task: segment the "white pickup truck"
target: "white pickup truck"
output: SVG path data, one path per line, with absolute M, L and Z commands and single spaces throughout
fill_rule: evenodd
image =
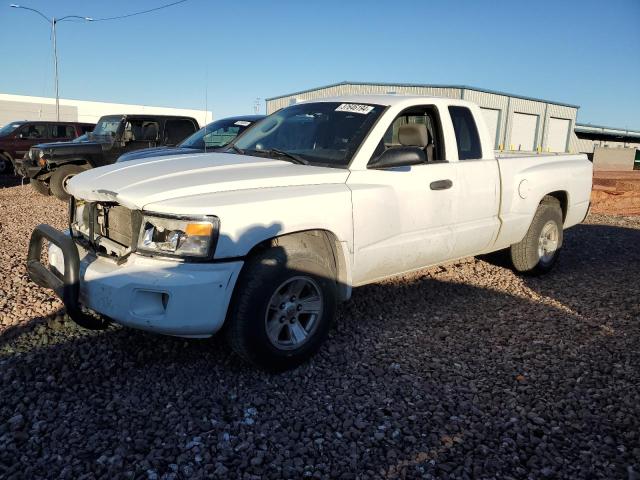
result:
M 242 134 L 227 152 L 152 158 L 93 169 L 74 177 L 67 185 L 71 195 L 69 232 L 61 232 L 43 224 L 33 231 L 27 269 L 36 283 L 53 289 L 63 298 L 67 312 L 80 325 L 99 329 L 111 321 L 137 328 L 184 337 L 208 337 L 222 329 L 238 354 L 263 368 L 286 369 L 303 362 L 320 347 L 335 316 L 337 302 L 349 299 L 352 288 L 399 274 L 464 257 L 508 249 L 515 271 L 532 274 L 545 273 L 553 267 L 562 244 L 563 230 L 581 222 L 588 212 L 593 167 L 584 155 L 531 155 L 496 157 L 479 108 L 470 102 L 439 98 L 387 95 L 342 97 L 298 103 L 278 111 Z M 40 259 L 44 238 L 49 240 L 48 263 Z

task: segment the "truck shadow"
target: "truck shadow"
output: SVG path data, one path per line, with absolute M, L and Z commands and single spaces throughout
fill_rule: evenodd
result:
M 564 245 L 558 262 L 550 273 L 541 277 L 522 276 L 523 282 L 530 288 L 539 294 L 558 301 L 578 313 L 587 315 L 592 312 L 594 303 L 601 302 L 603 309 L 619 306 L 630 307 L 626 310 L 640 315 L 640 303 L 638 299 L 637 288 L 635 294 L 630 291 L 631 285 L 638 285 L 640 268 L 640 230 L 618 226 L 595 224 L 581 224 L 565 231 Z M 477 257 L 495 266 L 510 268 L 508 253 L 498 252 L 494 254 Z
M 339 467 L 334 476 L 347 472 L 362 475 L 371 467 L 383 477 L 416 477 L 453 472 L 467 460 L 483 464 L 483 474 L 493 476 L 505 461 L 522 476 L 533 467 L 519 457 L 534 455 L 533 447 L 517 445 L 513 439 L 541 438 L 556 451 L 561 451 L 567 464 L 584 464 L 583 453 L 574 448 L 576 441 L 604 452 L 611 461 L 603 476 L 613 478 L 627 474 L 622 465 L 633 463 L 629 452 L 616 447 L 638 424 L 627 415 L 612 415 L 611 399 L 629 397 L 634 390 L 638 330 L 627 338 L 630 349 L 616 350 L 616 361 L 627 369 L 610 379 L 594 370 L 594 364 L 608 366 L 613 337 L 601 328 L 609 317 L 584 313 L 579 299 L 603 289 L 602 268 L 612 268 L 628 279 L 638 257 L 629 241 L 638 241 L 637 230 L 584 224 L 567 232 L 566 250 L 555 272 L 542 279 L 524 279 L 527 286 L 546 298 L 506 294 L 493 289 L 437 280 L 428 270 L 354 290 L 353 299 L 339 309 L 338 322 L 320 352 L 309 363 L 279 375 L 267 374 L 243 363 L 218 337 L 208 340 L 182 340 L 114 326 L 103 332 L 90 332 L 71 325 L 20 330 L 0 342 L 0 362 L 4 377 L 0 384 L 1 422 L 24 408 L 23 398 L 44 398 L 48 409 L 38 428 L 55 430 L 57 421 L 69 412 L 82 412 L 82 421 L 73 425 L 74 444 L 51 440 L 45 435 L 39 447 L 49 453 L 91 459 L 99 457 L 91 440 L 99 430 L 108 449 L 119 446 L 123 470 L 169 472 L 178 459 L 209 453 L 237 471 L 251 471 L 242 441 L 254 433 L 265 440 L 264 463 L 281 477 L 302 477 L 280 454 L 304 436 L 323 440 L 304 454 Z M 591 415 L 565 423 L 565 412 L 601 412 L 602 417 Z M 637 295 L 637 282 L 618 285 L 619 295 Z M 115 473 L 110 466 L 87 460 L 95 474 Z M 609 305 L 609 313 L 623 315 L 628 304 Z M 155 454 L 159 440 L 173 453 Z M 124 441 L 123 431 L 135 433 L 135 442 Z M 27 417 L 26 432 L 38 419 Z M 18 439 L 7 448 L 23 448 Z M 585 244 L 594 248 L 585 258 Z M 607 436 L 615 439 L 609 444 L 601 440 Z M 185 450 L 186 441 L 196 446 Z
M 0 188 L 7 188 L 12 187 L 19 186 L 23 183 L 23 179 L 19 176 L 11 174 L 10 175 L 6 174 L 0 174 Z M 28 185 L 28 178 L 24 183 L 24 185 Z

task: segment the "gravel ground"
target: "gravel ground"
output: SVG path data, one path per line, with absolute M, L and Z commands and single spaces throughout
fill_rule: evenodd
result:
M 55 199 L 41 197 L 6 180 L 0 182 L 0 477 L 5 478 L 326 478 L 635 478 L 640 475 L 639 330 L 640 217 L 594 216 L 566 233 L 565 249 L 555 271 L 542 279 L 520 278 L 507 269 L 484 260 L 470 259 L 355 290 L 353 300 L 340 308 L 338 323 L 325 347 L 310 363 L 279 376 L 256 371 L 239 361 L 219 339 L 192 341 L 147 334 L 115 326 L 101 333 L 83 331 L 56 314 L 61 304 L 47 292 L 27 282 L 23 262 L 32 226 L 44 221 L 63 227 L 66 207 Z

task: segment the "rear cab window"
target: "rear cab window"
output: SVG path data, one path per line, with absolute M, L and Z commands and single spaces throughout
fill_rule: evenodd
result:
M 187 119 L 173 119 L 171 120 L 167 120 L 165 124 L 164 143 L 168 145 L 176 145 L 190 135 L 194 133 L 197 129 L 193 122 Z
M 459 160 L 482 159 L 482 151 L 480 139 L 474 117 L 472 113 L 468 108 L 459 106 L 449 106 L 449 110 L 455 134 Z

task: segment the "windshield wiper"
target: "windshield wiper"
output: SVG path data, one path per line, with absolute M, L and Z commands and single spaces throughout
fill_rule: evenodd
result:
M 274 154 L 281 157 L 285 157 L 293 163 L 305 165 L 309 165 L 309 161 L 295 154 L 281 150 L 273 148 L 269 149 L 263 150 L 264 153 L 270 154 Z

